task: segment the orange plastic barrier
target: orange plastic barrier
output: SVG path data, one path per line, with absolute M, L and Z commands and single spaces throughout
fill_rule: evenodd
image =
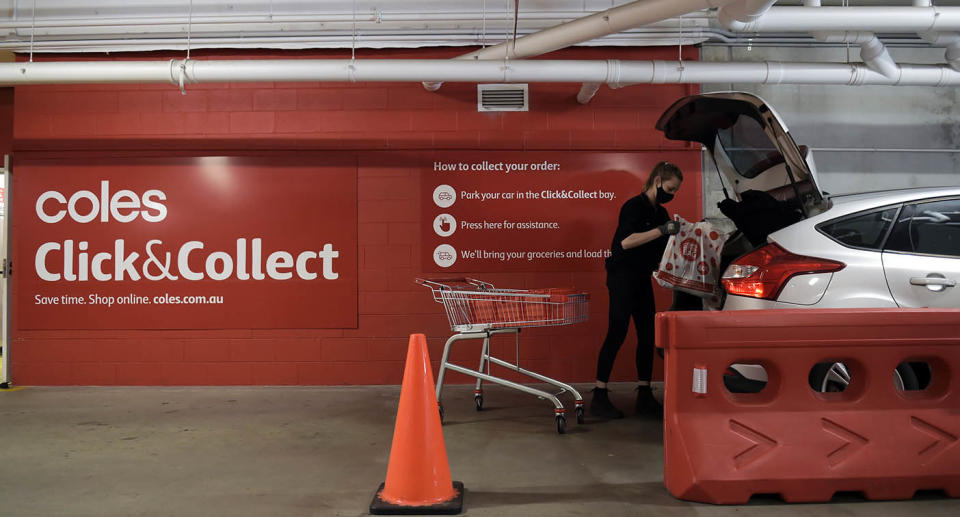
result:
M 452 481 L 444 442 L 431 365 L 428 354 L 425 335 L 414 334 L 410 336 L 396 423 L 385 483 L 380 485 L 370 505 L 370 514 L 459 514 L 462 509 L 464 487 L 462 483 Z
M 942 490 L 952 498 L 960 495 L 960 310 L 837 309 L 715 312 L 672 312 L 657 314 L 657 345 L 665 349 L 664 480 L 668 491 L 679 499 L 719 504 L 745 503 L 754 494 L 778 494 L 787 502 L 829 501 L 836 491 L 860 491 L 868 500 L 909 499 L 919 490 Z M 728 366 L 737 363 L 761 364 L 770 379 L 759 393 L 730 393 L 722 377 Z M 850 369 L 851 382 L 842 393 L 818 393 L 811 388 L 807 378 L 813 365 L 823 362 L 842 362 Z M 903 361 L 925 361 L 932 371 L 929 386 L 921 391 L 899 391 L 894 384 L 894 369 Z

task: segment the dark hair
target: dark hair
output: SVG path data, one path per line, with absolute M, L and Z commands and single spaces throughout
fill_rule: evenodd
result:
M 682 173 L 679 167 L 674 164 L 667 161 L 661 161 L 655 165 L 648 178 L 644 187 L 645 191 L 651 188 L 654 184 L 655 178 L 661 178 L 661 181 L 665 181 L 676 178 L 682 181 L 683 177 Z

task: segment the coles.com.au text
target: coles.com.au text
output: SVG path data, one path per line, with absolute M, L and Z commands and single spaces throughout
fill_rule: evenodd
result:
M 195 295 L 183 296 L 166 293 L 162 295 L 146 296 L 131 294 L 122 296 L 102 295 L 93 293 L 86 296 L 66 295 L 51 296 L 38 294 L 35 295 L 35 305 L 94 305 L 110 307 L 116 305 L 191 305 L 224 304 L 224 297 L 220 295 L 207 296 Z

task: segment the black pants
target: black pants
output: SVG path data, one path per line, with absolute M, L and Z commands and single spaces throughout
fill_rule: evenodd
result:
M 650 381 L 652 373 L 655 334 L 654 323 L 656 309 L 650 274 L 607 270 L 607 285 L 610 299 L 609 310 L 608 331 L 599 354 L 596 380 L 608 382 L 615 358 L 627 335 L 631 316 L 636 327 L 638 340 L 636 355 L 637 378 L 641 381 Z

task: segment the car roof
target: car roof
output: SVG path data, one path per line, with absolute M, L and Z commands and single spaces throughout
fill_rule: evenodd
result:
M 829 196 L 832 208 L 811 218 L 811 222 L 816 223 L 865 210 L 915 201 L 945 197 L 960 196 L 960 186 L 952 187 L 931 187 L 900 189 L 842 195 Z
M 929 187 L 897 189 L 829 196 L 835 206 L 843 205 L 864 204 L 872 206 L 879 206 L 883 204 L 896 204 L 921 199 L 960 195 L 960 186 L 953 187 Z
M 832 206 L 828 210 L 770 234 L 769 240 L 780 243 L 789 249 L 803 247 L 797 244 L 806 240 L 809 236 L 808 230 L 822 223 L 863 211 L 899 204 L 946 197 L 960 197 L 960 186 L 955 187 L 913 188 L 834 196 L 829 197 Z

